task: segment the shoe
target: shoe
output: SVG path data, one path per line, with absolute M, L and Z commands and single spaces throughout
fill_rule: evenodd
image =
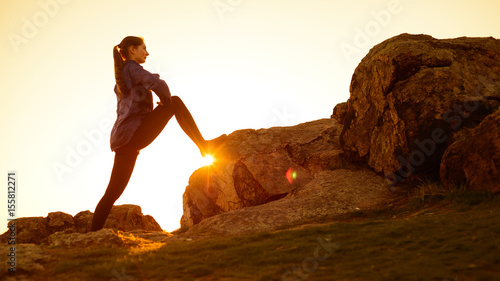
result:
M 214 139 L 207 141 L 206 140 L 205 146 L 201 151 L 202 156 L 204 157 L 207 155 L 212 155 L 212 156 L 224 145 L 227 140 L 227 135 L 225 134 L 222 135 Z

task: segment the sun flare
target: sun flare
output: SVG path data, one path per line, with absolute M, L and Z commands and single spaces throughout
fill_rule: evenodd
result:
M 213 156 L 209 155 L 206 155 L 203 159 L 203 166 L 211 165 L 214 161 L 214 160 Z

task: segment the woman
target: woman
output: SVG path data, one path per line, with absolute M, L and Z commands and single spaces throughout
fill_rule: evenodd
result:
M 113 48 L 114 65 L 116 85 L 114 90 L 117 96 L 117 118 L 111 133 L 111 150 L 115 152 L 114 162 L 110 180 L 106 192 L 96 207 L 93 218 L 91 231 L 95 231 L 102 228 L 114 203 L 120 196 L 127 185 L 132 173 L 139 151 L 149 145 L 159 134 L 174 114 L 181 128 L 197 146 L 203 156 L 211 153 L 224 142 L 225 135 L 211 141 L 207 141 L 203 138 L 187 108 L 179 97 L 172 96 L 166 83 L 160 79 L 158 74 L 153 74 L 143 69 L 140 64 L 144 63 L 148 55 L 144 39 L 140 37 L 128 36 L 122 40 L 120 44 Z M 153 102 L 151 90 L 159 97 L 160 101 L 158 106 L 153 110 Z

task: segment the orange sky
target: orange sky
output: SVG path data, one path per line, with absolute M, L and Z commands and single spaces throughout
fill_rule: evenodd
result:
M 438 38 L 500 36 L 499 1 L 414 1 L 408 0 L 358 1 L 260 0 L 126 1 L 36 0 L 11 1 L 1 0 L 0 44 L 4 60 L 1 66 L 2 80 L 0 87 L 3 100 L 0 106 L 2 139 L 0 148 L 2 159 L 0 171 L 17 170 L 19 178 L 18 216 L 46 216 L 48 212 L 61 211 L 74 215 L 81 210 L 93 210 L 105 191 L 112 165 L 113 155 L 109 148 L 109 128 L 115 120 L 115 106 L 112 48 L 128 35 L 137 35 L 145 38 L 150 55 L 144 67 L 158 74 L 168 83 L 173 94 L 182 97 L 206 138 L 211 138 L 240 129 L 290 125 L 329 117 L 335 104 L 348 99 L 350 78 L 357 64 L 373 45 L 401 33 L 428 34 Z M 182 195 L 190 175 L 200 164 L 199 152 L 173 120 L 154 143 L 142 151 L 128 187 L 116 204 L 136 204 L 141 206 L 144 213 L 153 215 L 165 230 L 177 229 L 182 212 Z M 7 208 L 5 191 L 0 208 L 6 219 Z

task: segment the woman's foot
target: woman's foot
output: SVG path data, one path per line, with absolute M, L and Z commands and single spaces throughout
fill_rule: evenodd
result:
M 228 135 L 224 134 L 212 140 L 205 141 L 205 143 L 204 147 L 199 150 L 204 158 L 207 155 L 211 155 L 216 154 L 216 153 L 226 141 L 227 140 L 227 136 Z

